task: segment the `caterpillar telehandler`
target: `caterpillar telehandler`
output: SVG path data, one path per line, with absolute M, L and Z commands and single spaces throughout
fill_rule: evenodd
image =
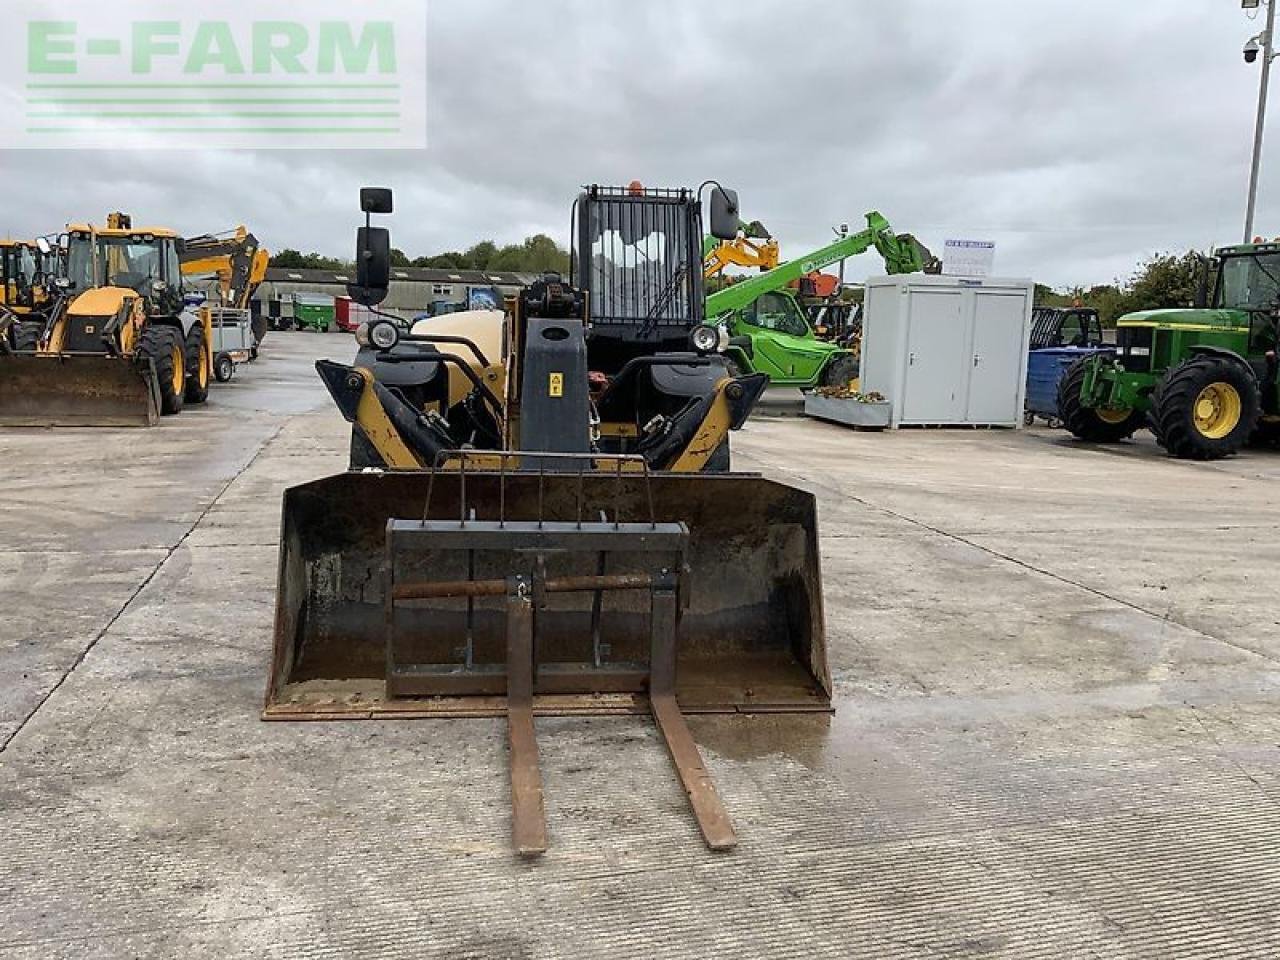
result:
M 212 334 L 208 314 L 188 311 L 184 305 L 178 252 L 180 240 L 170 229 L 134 228 L 126 214 L 110 214 L 106 226 L 69 225 L 65 239 L 65 273 L 53 281 L 58 300 L 38 326 L 23 333 L 24 348 L 0 358 L 0 425 L 128 426 L 154 424 L 160 414 L 177 414 L 186 403 L 202 403 L 207 397 L 212 367 Z
M 829 712 L 831 684 L 825 647 L 814 497 L 758 476 L 716 471 L 713 456 L 748 415 L 765 383 L 763 376 L 729 376 L 712 330 L 702 324 L 701 204 L 694 190 L 647 190 L 634 183 L 628 188 L 587 187 L 576 203 L 577 239 L 569 278 L 548 274 L 521 292 L 507 311 L 469 311 L 421 321 L 407 334 L 388 314 L 358 331 L 364 359 L 350 365 L 320 360 L 317 372 L 376 464 L 289 489 L 284 496 L 274 649 L 263 714 L 267 720 L 506 716 L 509 736 L 513 846 L 524 856 L 547 849 L 534 715 L 650 712 L 656 720 L 708 846 L 733 847 L 736 836 L 683 717 L 686 712 Z M 385 298 L 390 277 L 390 232 L 368 225 L 368 214 L 391 212 L 391 191 L 365 188 L 353 299 L 373 308 Z M 710 199 L 713 233 L 733 232 L 736 197 L 716 187 Z
M 1216 251 L 1217 278 L 1210 301 L 1207 293 L 1208 263 L 1197 308 L 1153 310 L 1129 314 L 1117 320 L 1117 347 L 1075 360 L 1058 383 L 1058 413 L 1065 427 L 1081 440 L 1102 443 L 1121 441 L 1147 425 L 1169 455 L 1182 459 L 1215 460 L 1237 453 L 1252 437 L 1273 440 L 1280 436 L 1280 393 L 1276 344 L 1280 341 L 1280 241 L 1234 245 Z

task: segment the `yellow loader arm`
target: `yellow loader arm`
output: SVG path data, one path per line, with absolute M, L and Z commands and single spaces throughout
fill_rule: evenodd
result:
M 372 446 L 389 470 L 419 470 L 431 468 L 443 454 L 457 448 L 440 417 L 416 410 L 393 391 L 377 381 L 370 370 L 321 359 L 315 366 L 344 418 L 354 425 Z M 710 394 L 690 399 L 684 409 L 653 428 L 653 433 L 641 442 L 639 450 L 652 470 L 690 473 L 701 472 L 730 433 L 744 423 L 769 381 L 763 373 L 739 377 L 723 377 Z

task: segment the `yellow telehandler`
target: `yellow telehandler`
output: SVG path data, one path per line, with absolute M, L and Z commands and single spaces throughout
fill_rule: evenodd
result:
M 355 363 L 317 362 L 318 372 L 352 430 L 352 471 L 290 488 L 284 495 L 274 647 L 263 715 L 268 720 L 506 716 L 509 733 L 513 846 L 523 856 L 548 848 L 534 726 L 537 715 L 648 712 L 655 718 L 708 847 L 732 848 L 737 837 L 684 719 L 686 712 L 830 711 L 814 497 L 755 475 L 727 473 L 729 433 L 747 418 L 766 382 L 762 375 L 731 377 L 717 351 L 717 331 L 702 324 L 701 203 L 694 190 L 649 190 L 634 184 L 626 188 L 587 187 L 576 203 L 577 241 L 570 277 L 548 274 L 522 291 L 507 311 L 469 311 L 421 321 L 408 330 L 390 313 L 360 328 Z M 352 298 L 377 312 L 390 286 L 390 232 L 370 225 L 368 214 L 392 212 L 390 190 L 365 188 Z M 711 198 L 712 233 L 736 229 L 736 197 L 716 186 Z

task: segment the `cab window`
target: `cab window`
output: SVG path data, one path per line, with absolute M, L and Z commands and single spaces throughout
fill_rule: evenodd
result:
M 744 320 L 754 326 L 796 336 L 805 336 L 808 332 L 808 326 L 804 319 L 796 313 L 795 302 L 787 295 L 771 292 L 762 295 L 744 309 Z

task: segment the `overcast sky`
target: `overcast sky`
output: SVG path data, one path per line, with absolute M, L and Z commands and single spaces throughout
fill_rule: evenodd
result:
M 745 218 L 765 221 L 790 257 L 829 240 L 831 226 L 878 208 L 899 231 L 912 231 L 938 253 L 947 237 L 996 240 L 998 273 L 1058 285 L 1111 281 L 1152 252 L 1240 240 L 1260 64 L 1245 65 L 1241 47 L 1262 25 L 1247 18 L 1236 0 L 737 0 L 726 4 L 655 0 L 430 0 L 428 150 L 304 152 L 4 152 L 5 194 L 0 233 L 27 237 L 114 209 L 191 234 L 247 223 L 267 245 L 350 256 L 358 186 L 371 183 L 395 188 L 394 242 L 412 256 L 467 246 L 482 238 L 508 243 L 540 230 L 566 244 L 570 204 L 580 183 L 695 185 L 711 176 L 739 190 Z M 1265 161 L 1257 229 L 1280 235 L 1280 130 Z M 850 280 L 883 271 L 872 254 L 852 263 Z

